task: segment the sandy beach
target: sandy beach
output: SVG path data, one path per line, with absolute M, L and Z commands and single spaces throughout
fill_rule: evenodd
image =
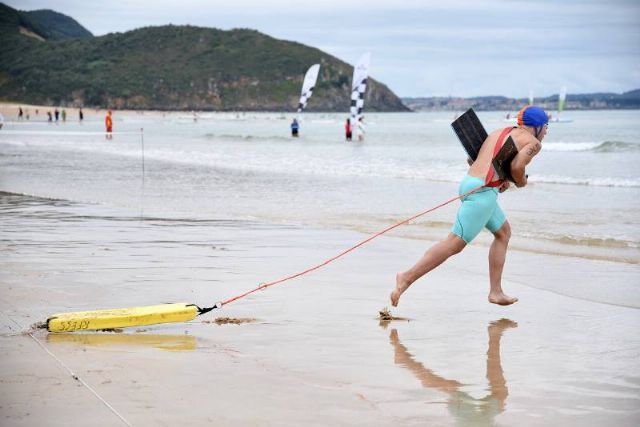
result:
M 640 422 L 640 312 L 636 180 L 609 187 L 594 183 L 575 185 L 568 179 L 558 184 L 556 159 L 567 159 L 565 165 L 587 163 L 592 155 L 613 159 L 617 171 L 638 156 L 629 142 L 620 154 L 573 150 L 586 137 L 569 127 L 554 129 L 557 146 L 550 144 L 532 187 L 500 197 L 514 229 L 502 286 L 521 300 L 510 308 L 488 304 L 488 236 L 485 232 L 465 251 L 409 288 L 392 314 L 409 319 L 381 323 L 378 312 L 387 307 L 396 272 L 406 269 L 452 224 L 453 205 L 377 239 L 318 271 L 254 294 L 188 322 L 131 328 L 118 332 L 51 334 L 31 327 L 55 313 L 182 302 L 206 306 L 315 265 L 363 240 L 374 232 L 446 198 L 456 191 L 459 170 L 438 172 L 438 164 L 458 164 L 460 147 L 452 143 L 447 115 L 404 116 L 370 115 L 371 131 L 366 144 L 347 146 L 340 139 L 341 116 L 314 115 L 302 122 L 302 137 L 293 143 L 287 135 L 288 120 L 280 114 L 203 114 L 196 123 L 188 113 L 115 112 L 117 136 L 105 141 L 101 112 L 82 125 L 50 126 L 41 121 L 15 122 L 3 104 L 6 126 L 0 133 L 0 287 L 0 353 L 0 415 L 3 426 L 221 425 L 226 426 L 424 425 L 445 426 L 629 426 Z M 254 320 L 240 324 L 215 324 L 218 317 Z M 401 129 L 405 131 L 403 145 L 387 142 Z M 140 127 L 144 126 L 145 160 L 142 169 Z M 620 123 L 635 123 L 633 116 L 611 116 Z M 624 142 L 633 125 L 618 126 Z M 609 210 L 599 209 L 598 200 L 607 200 Z M 433 149 L 424 150 L 425 138 Z
M 408 291 L 394 314 L 406 316 L 410 321 L 378 322 L 378 311 L 385 307 L 394 272 L 422 253 L 426 243 L 386 236 L 311 275 L 272 288 L 186 323 L 129 329 L 119 333 L 48 334 L 40 330 L 27 334 L 30 325 L 60 311 L 105 308 L 105 301 L 122 307 L 182 301 L 206 305 L 317 262 L 361 239 L 359 233 L 307 229 L 247 222 L 208 224 L 209 236 L 190 223 L 147 220 L 122 225 L 113 211 L 95 215 L 95 207 L 3 195 L 0 199 L 4 217 L 2 269 L 2 344 L 1 401 L 3 425 L 197 425 L 488 425 L 633 425 L 639 418 L 638 310 L 563 296 L 540 289 L 562 276 L 569 259 L 513 252 L 507 265 L 505 288 L 521 301 L 507 308 L 487 304 L 486 247 L 472 247 Z M 571 259 L 571 270 L 580 272 L 580 282 L 599 280 L 604 275 L 634 281 L 636 267 Z M 210 322 L 220 316 L 257 319 L 253 323 L 220 326 Z M 83 217 L 81 231 L 73 218 Z
M 79 123 L 79 114 L 80 108 L 49 105 L 39 105 L 9 102 L 0 102 L 0 112 L 3 116 L 6 124 L 21 125 L 33 123 L 48 123 L 48 117 L 47 112 L 52 113 L 52 120 L 55 125 L 55 117 L 54 113 L 57 108 L 60 114 L 58 124 L 63 124 L 62 109 L 66 112 L 66 122 L 75 123 Z M 84 122 L 97 122 L 104 123 L 104 119 L 108 109 L 86 107 L 82 109 Z M 167 113 L 162 111 L 122 110 L 112 110 L 120 114 L 133 115 L 142 115 L 160 117 Z M 21 107 L 23 111 L 23 116 L 20 120 L 19 111 Z

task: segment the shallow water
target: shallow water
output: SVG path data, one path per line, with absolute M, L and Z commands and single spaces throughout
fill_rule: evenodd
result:
M 363 144 L 342 142 L 342 116 L 333 114 L 309 114 L 304 116 L 299 140 L 287 136 L 289 117 L 278 113 L 202 113 L 196 122 L 189 114 L 117 113 L 114 140 L 105 141 L 100 121 L 51 125 L 41 122 L 7 123 L 0 135 L 0 191 L 135 209 L 142 215 L 185 218 L 248 219 L 365 231 L 375 231 L 454 196 L 466 168 L 463 152 L 450 128 L 451 113 L 367 114 L 367 139 Z M 572 123 L 552 123 L 542 151 L 529 168 L 530 186 L 521 190 L 513 189 L 499 198 L 512 226 L 514 248 L 636 263 L 640 260 L 640 174 L 635 166 L 640 162 L 640 111 L 601 111 L 597 112 L 571 112 Z M 408 237 L 437 239 L 448 232 L 456 208 L 455 203 L 418 220 L 416 225 L 398 231 Z M 479 114 L 487 129 L 504 126 L 501 112 Z M 490 237 L 485 235 L 478 240 L 486 244 Z
M 505 291 L 521 298 L 516 305 L 504 308 L 487 304 L 487 232 L 460 254 L 413 286 L 392 313 L 410 320 L 380 323 L 376 316 L 387 303 L 394 275 L 414 262 L 431 243 L 447 233 L 457 206 L 451 205 L 393 231 L 313 273 L 259 292 L 185 324 L 167 324 L 129 329 L 120 334 L 33 334 L 59 361 L 54 360 L 21 331 L 57 312 L 184 302 L 206 306 L 318 264 L 381 229 L 454 196 L 465 169 L 464 156 L 449 127 L 450 114 L 367 114 L 367 141 L 348 145 L 341 140 L 342 115 L 305 115 L 300 140 L 287 136 L 289 117 L 278 114 L 202 114 L 197 122 L 187 114 L 116 114 L 114 140 L 105 141 L 99 120 L 78 124 L 8 123 L 0 133 L 0 340 L 2 357 L 0 403 L 6 425 L 47 425 L 54 419 L 65 425 L 115 425 L 120 421 L 60 367 L 63 362 L 134 425 L 422 425 L 623 426 L 639 424 L 640 382 L 640 299 L 639 155 L 640 112 L 571 112 L 574 123 L 553 124 L 542 153 L 530 167 L 531 186 L 504 194 L 499 199 L 512 225 L 513 237 L 504 276 Z M 254 323 L 220 326 L 210 322 L 217 316 L 256 318 Z M 479 114 L 488 129 L 504 125 L 499 112 Z

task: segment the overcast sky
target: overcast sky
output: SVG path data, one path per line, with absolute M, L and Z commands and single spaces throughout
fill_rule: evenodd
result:
M 531 90 L 538 97 L 557 93 L 565 85 L 569 93 L 620 92 L 640 88 L 640 0 L 422 0 L 296 0 L 116 0 L 95 2 L 88 0 L 0 0 L 19 10 L 51 9 L 71 16 L 96 36 L 148 26 L 187 24 L 225 29 L 252 28 L 277 38 L 294 41 L 319 48 L 353 65 L 366 50 L 371 52 L 370 76 L 388 85 L 399 96 L 463 96 L 500 95 L 526 98 Z

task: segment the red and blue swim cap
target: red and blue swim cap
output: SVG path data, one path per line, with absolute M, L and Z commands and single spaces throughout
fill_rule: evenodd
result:
M 536 106 L 527 106 L 520 110 L 517 116 L 517 124 L 520 126 L 528 126 L 536 128 L 543 126 L 547 124 L 549 120 L 548 116 L 545 111 L 541 108 Z

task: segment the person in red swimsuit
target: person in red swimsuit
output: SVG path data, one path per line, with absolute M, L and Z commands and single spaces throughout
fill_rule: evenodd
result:
M 346 141 L 351 141 L 352 139 L 352 129 L 351 125 L 350 120 L 351 119 L 347 118 L 345 124 L 345 135 Z
M 106 134 L 106 139 L 112 139 L 112 128 L 113 124 L 112 117 L 112 112 L 113 111 L 109 110 L 105 118 L 105 123 L 107 135 Z

